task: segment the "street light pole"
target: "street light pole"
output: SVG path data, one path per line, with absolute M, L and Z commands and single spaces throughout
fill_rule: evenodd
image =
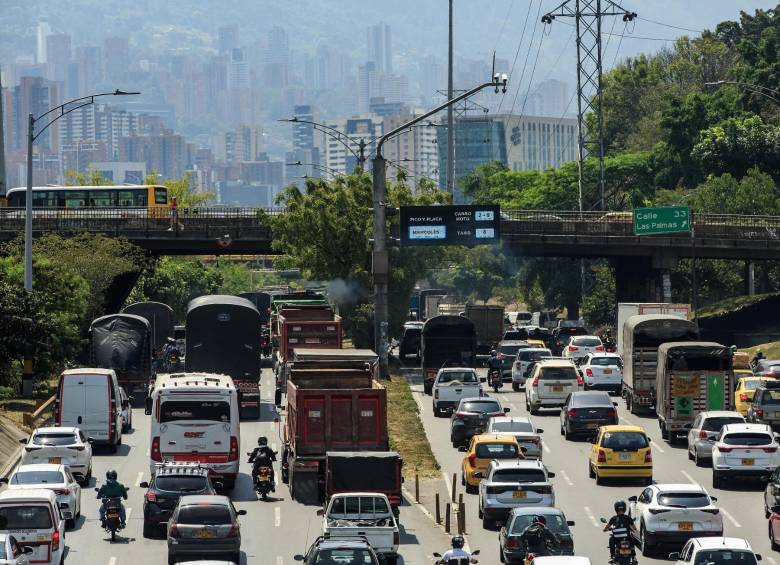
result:
M 454 135 L 454 125 L 453 106 L 449 105 L 447 109 L 447 152 L 446 175 L 446 189 L 449 193 L 454 195 L 454 172 L 455 158 Z M 449 101 L 453 98 L 453 0 L 449 0 L 448 48 L 448 84 L 447 95 Z
M 309 120 L 301 119 L 296 116 L 291 118 L 276 120 L 280 122 L 297 123 L 302 123 L 311 125 L 314 129 L 328 136 L 341 144 L 349 152 L 356 158 L 358 166 L 362 172 L 365 168 L 365 164 L 366 158 L 365 153 L 365 149 L 367 145 L 363 137 L 359 140 L 357 153 L 349 143 L 352 139 L 346 134 L 333 127 L 320 123 Z
M 484 83 L 454 98 L 451 98 L 444 103 L 381 136 L 377 141 L 376 154 L 373 160 L 373 216 L 374 240 L 372 256 L 372 275 L 374 283 L 374 328 L 375 348 L 380 360 L 380 376 L 385 377 L 389 375 L 388 354 L 388 308 L 389 254 L 387 250 L 386 213 L 387 200 L 386 179 L 386 160 L 382 154 L 383 145 L 389 139 L 409 129 L 416 124 L 488 87 L 494 87 L 497 93 L 500 87 L 506 93 L 507 74 L 496 74 L 491 82 Z

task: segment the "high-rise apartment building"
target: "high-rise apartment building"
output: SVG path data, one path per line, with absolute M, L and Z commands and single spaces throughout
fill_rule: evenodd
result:
M 127 37 L 109 37 L 104 40 L 103 50 L 104 62 L 104 76 L 111 81 L 121 81 L 126 75 L 130 63 L 129 54 L 129 41 Z
M 390 26 L 382 22 L 368 27 L 366 32 L 367 40 L 367 50 L 368 56 L 367 61 L 373 62 L 377 71 L 388 74 L 391 74 L 393 70 L 392 61 L 392 39 Z
M 273 26 L 269 32 L 263 72 L 265 86 L 271 88 L 286 88 L 289 82 L 289 77 L 290 55 L 288 34 L 284 28 L 277 26 Z
M 119 147 L 119 161 L 145 162 L 148 171 L 153 171 L 162 175 L 162 179 L 180 178 L 189 167 L 193 160 L 195 151 L 194 146 L 186 142 L 183 136 L 166 129 L 161 135 L 145 136 L 132 136 L 120 138 Z
M 228 89 L 233 90 L 250 88 L 250 84 L 249 65 L 247 61 L 244 48 L 233 48 L 230 52 L 230 59 L 228 63 L 227 70 L 226 84 Z
M 47 52 L 46 39 L 52 32 L 51 27 L 47 20 L 43 19 L 38 22 L 36 33 L 36 63 L 41 64 L 47 63 Z
M 230 53 L 231 51 L 239 46 L 239 33 L 237 25 L 229 25 L 227 26 L 222 26 L 218 28 L 218 35 L 217 39 L 218 49 L 220 53 Z
M 569 95 L 568 83 L 554 79 L 548 79 L 537 85 L 529 96 L 524 113 L 534 116 L 543 116 L 561 118 L 566 111 L 570 100 Z M 574 108 L 569 108 L 570 113 L 574 113 Z
M 4 128 L 6 137 L 5 142 L 6 151 L 22 150 L 26 152 L 28 114 L 31 113 L 35 116 L 40 116 L 59 104 L 60 95 L 57 84 L 40 77 L 22 77 L 18 85 L 4 90 Z M 58 133 L 59 123 L 55 122 L 47 130 L 42 133 L 36 142 L 36 147 L 44 150 L 56 152 L 58 148 Z
M 71 61 L 72 55 L 71 36 L 65 33 L 54 33 L 46 36 L 46 54 L 47 76 L 50 80 L 61 81 L 68 81 L 68 67 Z
M 384 120 L 382 116 L 362 115 L 358 117 L 326 121 L 326 125 L 336 129 L 344 134 L 343 138 L 351 150 L 347 150 L 343 144 L 328 136 L 315 136 L 316 144 L 326 170 L 341 174 L 351 174 L 357 164 L 357 156 L 359 152 L 360 139 L 364 140 L 366 144 L 364 152 L 366 159 L 375 150 L 375 140 L 383 134 Z
M 369 111 L 371 98 L 378 95 L 378 77 L 375 63 L 368 62 L 358 67 L 357 86 L 357 102 L 358 112 L 364 113 Z
M 100 47 L 96 46 L 81 46 L 76 48 L 75 53 L 75 63 L 77 66 L 77 82 L 76 86 L 77 96 L 82 97 L 90 94 L 94 91 L 95 85 L 102 80 L 102 70 L 101 66 L 102 58 L 102 51 Z

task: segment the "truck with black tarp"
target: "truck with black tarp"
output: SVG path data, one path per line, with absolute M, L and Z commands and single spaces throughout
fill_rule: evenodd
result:
M 122 313 L 136 315 L 143 317 L 149 322 L 151 330 L 152 338 L 153 356 L 158 357 L 168 338 L 174 337 L 175 325 L 174 314 L 172 308 L 166 304 L 159 302 L 149 301 L 147 302 L 139 302 L 128 305 L 123 309 Z
M 283 482 L 288 483 L 292 499 L 312 505 L 322 500 L 325 492 L 326 457 L 329 452 L 366 452 L 387 451 L 389 447 L 387 424 L 387 396 L 385 387 L 375 379 L 376 361 L 369 363 L 363 360 L 342 360 L 334 358 L 326 361 L 314 361 L 296 362 L 291 365 L 287 383 L 286 414 L 283 430 L 283 451 L 281 459 L 281 475 Z
M 217 373 L 231 376 L 237 389 L 241 416 L 249 418 L 258 418 L 260 414 L 260 344 L 258 338 L 260 334 L 260 315 L 253 303 L 244 298 L 227 295 L 209 295 L 192 299 L 187 306 L 185 367 L 187 372 Z
M 475 324 L 477 343 L 477 356 L 483 361 L 488 359 L 491 351 L 501 341 L 504 331 L 504 307 L 497 305 L 475 305 L 467 304 L 465 308 L 465 316 Z
M 90 342 L 90 362 L 95 368 L 114 369 L 119 384 L 124 387 L 128 394 L 137 389 L 146 390 L 153 375 L 151 327 L 146 318 L 131 314 L 111 314 L 94 319 L 89 328 Z
M 326 503 L 335 493 L 368 492 L 375 492 L 385 494 L 396 512 L 402 500 L 402 468 L 403 462 L 398 453 L 393 451 L 369 452 L 339 452 L 331 451 L 326 454 L 326 472 L 325 491 Z
M 421 333 L 421 365 L 425 394 L 431 394 L 434 380 L 439 369 L 444 366 L 461 366 L 474 367 L 476 362 L 476 349 L 477 341 L 475 324 L 470 320 L 462 316 L 442 315 L 428 319 L 423 326 Z
M 656 410 L 663 439 L 673 442 L 680 436 L 685 436 L 699 412 L 733 410 L 734 402 L 733 394 L 734 386 L 733 357 L 731 348 L 715 342 L 690 341 L 692 342 L 671 342 L 662 344 L 658 347 L 656 377 Z

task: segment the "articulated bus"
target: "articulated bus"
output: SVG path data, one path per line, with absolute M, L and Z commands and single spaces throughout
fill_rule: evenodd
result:
M 166 186 L 152 185 L 78 186 L 51 186 L 33 187 L 33 208 L 62 209 L 81 209 L 128 208 L 154 210 L 167 210 L 169 205 L 168 195 Z M 7 191 L 7 208 L 24 209 L 26 201 L 26 187 L 17 187 Z

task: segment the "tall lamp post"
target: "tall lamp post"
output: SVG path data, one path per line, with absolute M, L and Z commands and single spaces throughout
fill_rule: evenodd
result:
M 507 74 L 495 74 L 492 80 L 450 99 L 433 109 L 388 132 L 379 138 L 376 147 L 376 154 L 373 160 L 373 226 L 374 240 L 372 258 L 372 273 L 374 284 L 374 318 L 375 348 L 380 358 L 380 375 L 386 378 L 389 372 L 388 359 L 388 311 L 387 290 L 389 278 L 389 254 L 387 250 L 386 215 L 386 167 L 387 161 L 382 154 L 382 147 L 388 139 L 409 129 L 416 124 L 488 87 L 494 87 L 497 93 L 501 88 L 505 93 L 508 80 Z
M 365 157 L 366 142 L 362 137 L 359 141 L 357 151 L 353 148 L 349 142 L 352 141 L 352 138 L 335 128 L 327 125 L 312 121 L 299 118 L 296 116 L 292 118 L 278 120 L 279 122 L 300 123 L 311 125 L 315 130 L 327 135 L 341 144 L 356 158 L 358 165 L 361 171 L 365 170 L 366 155 Z
M 137 95 L 141 92 L 128 92 L 117 89 L 113 92 L 95 94 L 71 100 L 51 109 L 40 116 L 35 117 L 31 112 L 28 117 L 27 156 L 27 185 L 26 192 L 24 269 L 24 286 L 26 291 L 31 291 L 33 283 L 32 274 L 32 246 L 33 242 L 32 217 L 33 191 L 32 187 L 33 175 L 33 143 L 47 128 L 60 118 L 80 108 L 93 104 L 95 98 L 105 96 L 114 96 Z M 50 118 L 41 129 L 36 132 L 36 124 L 49 116 Z M 66 109 L 68 105 L 74 105 L 73 107 Z

